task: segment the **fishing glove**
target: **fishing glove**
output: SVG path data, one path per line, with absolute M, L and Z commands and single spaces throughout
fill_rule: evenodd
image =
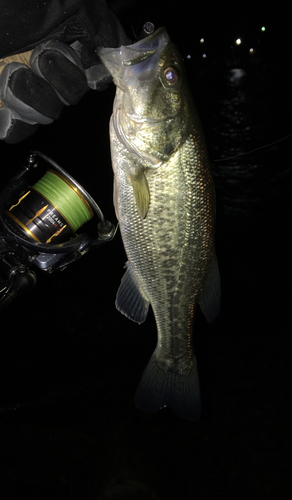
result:
M 94 50 L 98 47 L 116 47 L 130 43 L 122 27 L 114 13 L 110 10 L 104 0 L 52 0 L 36 5 L 35 0 L 28 0 L 20 6 L 18 0 L 3 0 L 1 5 L 0 40 L 0 138 L 9 143 L 19 142 L 34 133 L 40 124 L 49 124 L 59 117 L 64 105 L 76 104 L 89 89 L 103 90 L 110 83 L 111 77 Z

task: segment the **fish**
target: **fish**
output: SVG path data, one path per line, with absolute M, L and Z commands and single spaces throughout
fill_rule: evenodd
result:
M 152 34 L 132 44 L 115 48 L 102 48 L 98 50 L 99 57 L 110 73 L 116 86 L 116 91 L 110 123 L 110 139 L 111 159 L 114 175 L 113 199 L 115 209 L 127 258 L 126 269 L 116 295 L 116 308 L 130 319 L 140 324 L 145 321 L 151 304 L 157 327 L 157 346 L 141 378 L 135 397 L 136 408 L 151 414 L 168 406 L 177 416 L 191 420 L 197 420 L 201 413 L 200 388 L 196 358 L 193 349 L 193 322 L 196 305 L 199 304 L 208 322 L 214 321 L 220 310 L 220 277 L 215 249 L 215 190 L 202 127 L 189 87 L 182 57 L 163 26 Z

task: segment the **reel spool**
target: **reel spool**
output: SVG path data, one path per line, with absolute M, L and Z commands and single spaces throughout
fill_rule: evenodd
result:
M 46 174 L 23 195 L 20 198 L 17 203 L 9 208 L 6 213 L 21 229 L 29 237 L 38 242 L 58 244 L 69 240 L 76 235 L 76 231 L 86 222 L 94 217 L 94 212 L 90 205 L 79 190 L 65 177 L 55 170 L 49 169 Z

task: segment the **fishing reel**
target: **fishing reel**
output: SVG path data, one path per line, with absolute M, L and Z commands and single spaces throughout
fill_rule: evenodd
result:
M 37 280 L 36 275 L 32 268 L 37 267 L 43 271 L 49 273 L 63 269 L 84 255 L 90 250 L 98 247 L 102 244 L 109 241 L 114 237 L 116 230 L 115 226 L 104 218 L 102 211 L 90 195 L 71 175 L 45 154 L 33 150 L 28 159 L 28 164 L 11 179 L 0 194 L 0 309 L 4 309 L 8 305 L 18 296 L 34 287 Z M 97 236 L 93 238 L 85 233 L 77 235 L 76 231 L 94 216 L 98 216 Z M 38 166 L 39 158 L 45 161 L 50 167 L 43 176 L 34 184 L 30 187 L 29 179 L 32 175 L 32 171 Z

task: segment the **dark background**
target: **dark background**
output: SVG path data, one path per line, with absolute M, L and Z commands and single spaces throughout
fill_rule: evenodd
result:
M 203 410 L 199 422 L 181 421 L 168 408 L 150 416 L 135 409 L 134 396 L 138 381 L 156 345 L 156 326 L 151 312 L 142 326 L 131 322 L 115 310 L 114 302 L 126 259 L 120 236 L 61 272 L 47 275 L 37 270 L 38 284 L 30 294 L 15 301 L 1 316 L 0 359 L 0 499 L 161 499 L 236 500 L 290 498 L 291 490 L 291 327 L 290 322 L 291 294 L 291 139 L 291 113 L 291 53 L 289 9 L 282 1 L 269 8 L 267 2 L 196 2 L 190 7 L 188 2 L 130 1 L 111 2 L 131 39 L 135 40 L 145 21 L 165 26 L 184 57 L 191 87 L 204 127 L 217 191 L 217 250 L 222 282 L 222 306 L 220 316 L 209 326 L 198 309 L 195 320 L 194 341 L 200 376 Z M 77 106 L 66 108 L 57 123 L 41 127 L 33 137 L 17 145 L 1 144 L 1 186 L 24 164 L 29 151 L 33 148 L 49 155 L 73 175 L 96 200 L 109 220 L 115 222 L 112 200 L 112 175 L 109 150 L 108 126 L 115 90 L 112 85 L 101 93 L 90 91 Z M 241 47 L 234 44 L 237 37 L 242 39 Z

